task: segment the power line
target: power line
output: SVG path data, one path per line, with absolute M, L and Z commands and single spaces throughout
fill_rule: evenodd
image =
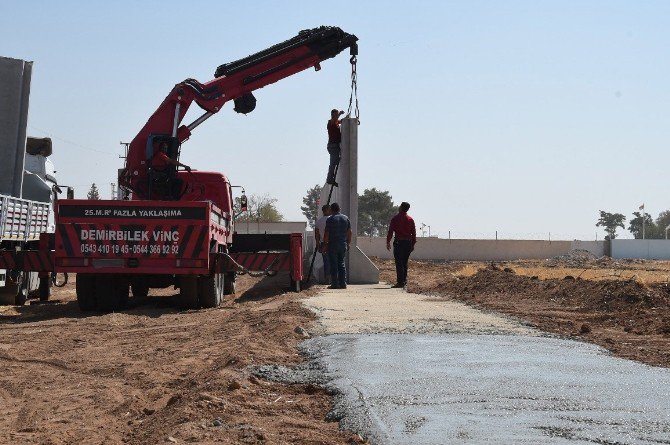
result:
M 116 153 L 112 153 L 82 145 L 77 143 L 54 135 L 50 132 L 46 130 L 30 125 L 29 124 L 29 128 L 36 130 L 46 135 L 51 138 L 73 146 L 80 149 L 99 153 L 114 156 L 116 156 Z

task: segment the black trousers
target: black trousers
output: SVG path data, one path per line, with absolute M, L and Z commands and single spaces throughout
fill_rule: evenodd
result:
M 413 248 L 411 240 L 395 240 L 393 244 L 393 250 L 396 268 L 397 278 L 397 284 L 405 285 L 407 281 L 408 261 Z
M 340 143 L 328 143 L 327 148 L 330 158 L 329 167 L 327 177 L 327 184 L 333 184 L 336 180 L 336 166 L 339 164 L 341 156 L 341 150 Z

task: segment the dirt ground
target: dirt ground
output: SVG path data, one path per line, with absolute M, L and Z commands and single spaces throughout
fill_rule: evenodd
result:
M 349 444 L 362 442 L 358 436 L 338 430 L 338 423 L 325 421 L 332 402 L 331 395 L 312 385 L 283 385 L 256 378 L 250 373 L 251 366 L 269 364 L 295 365 L 303 360 L 295 348 L 315 322 L 315 314 L 301 305 L 301 296 L 281 292 L 286 280 L 244 277 L 239 282 L 237 297 L 227 298 L 223 308 L 180 312 L 174 306 L 175 290 L 158 291 L 142 306 L 111 314 L 80 313 L 76 305 L 73 283 L 54 292 L 52 304 L 0 308 L 0 403 L 4 410 L 0 422 L 0 443 L 78 444 L 249 443 Z M 409 291 L 463 301 L 473 306 L 512 315 L 543 330 L 595 343 L 617 355 L 659 366 L 670 366 L 670 262 L 620 262 L 582 258 L 568 258 L 550 261 L 496 263 L 450 262 L 444 263 L 410 262 Z M 394 262 L 377 260 L 384 281 L 394 281 Z
M 297 294 L 280 292 L 284 282 L 240 277 L 237 298 L 228 298 L 220 309 L 180 312 L 172 306 L 175 290 L 162 291 L 163 297 L 151 297 L 140 307 L 110 314 L 81 313 L 76 306 L 73 283 L 54 293 L 55 304 L 0 308 L 0 403 L 4 409 L 0 421 L 0 443 L 80 444 L 229 443 L 269 444 L 286 443 L 314 444 L 361 443 L 358 436 L 338 430 L 338 423 L 324 420 L 331 405 L 331 396 L 311 385 L 282 385 L 261 380 L 251 375 L 249 366 L 268 364 L 292 365 L 302 361 L 295 346 L 305 337 L 301 328 L 310 328 L 315 316 L 301 305 Z
M 640 361 L 652 365 L 670 368 L 670 263 L 657 261 L 614 261 L 606 258 L 598 259 L 577 256 L 546 261 L 524 261 L 493 263 L 461 262 L 410 262 L 408 290 L 412 292 L 437 295 L 462 301 L 479 308 L 496 311 L 517 317 L 542 330 L 598 344 L 617 356 Z M 395 270 L 393 261 L 375 259 L 376 264 L 380 267 L 382 281 L 395 282 Z

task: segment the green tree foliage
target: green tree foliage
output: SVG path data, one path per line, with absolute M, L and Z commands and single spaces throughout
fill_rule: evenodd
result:
M 600 210 L 600 217 L 595 226 L 602 226 L 607 234 L 606 239 L 616 239 L 616 231 L 618 227 L 625 229 L 624 221 L 625 223 L 626 218 L 623 214 L 617 213 L 611 213 Z
M 385 235 L 390 219 L 393 217 L 397 210 L 388 191 L 381 191 L 374 188 L 364 190 L 363 194 L 359 196 L 358 234 L 366 236 L 381 236 Z
M 665 230 L 670 224 L 670 211 L 667 210 L 660 213 L 656 219 L 655 223 L 657 228 L 658 234 L 660 238 L 665 238 Z
M 303 197 L 303 204 L 300 208 L 303 214 L 306 218 L 310 227 L 314 228 L 316 220 L 320 214 L 320 210 L 319 199 L 322 188 L 321 186 L 317 184 L 312 188 L 309 189 L 305 197 Z
M 87 194 L 87 199 L 92 200 L 99 200 L 100 198 L 98 189 L 95 183 L 93 183 L 88 193 Z
M 241 212 L 241 203 L 239 197 L 235 198 L 233 208 L 235 215 L 238 215 L 235 222 L 280 222 L 284 220 L 283 216 L 276 207 L 277 199 L 271 197 L 267 194 L 263 195 L 251 195 L 248 199 L 248 210 L 245 212 Z
M 650 214 L 644 212 L 645 234 L 645 239 L 655 239 L 660 238 L 658 233 L 659 231 Z M 639 212 L 633 212 L 634 218 L 630 220 L 628 230 L 633 234 L 635 239 L 642 239 L 642 214 Z

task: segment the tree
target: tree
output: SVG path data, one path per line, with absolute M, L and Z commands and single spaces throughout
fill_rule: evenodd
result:
M 606 239 L 616 239 L 616 231 L 618 227 L 625 229 L 624 223 L 626 218 L 623 214 L 617 213 L 611 213 L 600 210 L 600 217 L 596 225 L 597 226 L 602 226 L 607 234 Z
M 670 210 L 667 210 L 660 213 L 656 219 L 655 223 L 656 225 L 659 238 L 665 238 L 665 230 L 670 224 Z
M 87 199 L 92 200 L 99 200 L 100 198 L 98 189 L 95 183 L 93 183 L 87 195 Z
M 310 227 L 314 229 L 315 222 L 319 215 L 319 199 L 322 188 L 319 184 L 308 190 L 306 195 L 303 199 L 303 204 L 300 208 L 304 216 L 306 217 Z
M 241 213 L 241 203 L 239 197 L 235 198 L 233 208 L 235 215 L 239 215 L 236 220 L 236 222 L 244 222 L 248 221 L 253 222 L 278 222 L 283 221 L 283 216 L 278 210 L 275 205 L 277 199 L 271 197 L 267 194 L 263 195 L 251 195 L 248 200 L 248 211 Z
M 632 212 L 635 218 L 631 219 L 628 229 L 634 236 L 634 238 L 638 239 L 642 239 L 642 214 L 639 212 Z M 658 231 L 656 226 L 649 213 L 644 212 L 645 238 L 650 239 L 658 238 Z
M 380 191 L 375 188 L 364 190 L 363 194 L 359 196 L 358 234 L 368 236 L 381 236 L 385 234 L 390 220 L 396 212 L 396 208 L 388 191 Z

